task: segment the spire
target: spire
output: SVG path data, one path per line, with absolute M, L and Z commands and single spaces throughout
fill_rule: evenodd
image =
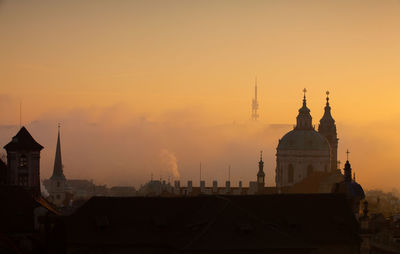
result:
M 63 172 L 63 168 L 61 155 L 60 136 L 60 124 L 58 124 L 58 134 L 56 150 L 54 164 L 53 174 L 51 177 L 52 180 L 65 180 L 65 177 Z
M 307 91 L 305 87 L 303 91 L 304 92 L 303 103 L 303 104 L 302 108 L 299 109 L 299 113 L 297 117 L 297 124 L 295 128 L 295 129 L 300 130 L 309 130 L 313 129 L 312 124 L 312 118 L 310 114 L 310 110 L 307 108 L 306 99 L 306 93 Z
M 260 157 L 259 166 L 259 170 L 257 174 L 257 181 L 260 186 L 260 187 L 264 187 L 265 183 L 265 174 L 263 170 L 264 164 L 263 160 L 262 159 L 262 152 L 264 151 L 260 151 Z

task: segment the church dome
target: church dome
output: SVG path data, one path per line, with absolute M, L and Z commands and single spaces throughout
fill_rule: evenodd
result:
M 330 151 L 329 144 L 325 137 L 321 135 L 313 129 L 302 130 L 298 129 L 294 129 L 286 134 L 279 142 L 277 149 L 280 150 L 289 150 L 312 151 Z

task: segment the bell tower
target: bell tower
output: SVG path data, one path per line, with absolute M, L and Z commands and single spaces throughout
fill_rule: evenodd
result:
M 327 139 L 331 149 L 330 153 L 331 155 L 331 163 L 330 170 L 333 171 L 338 170 L 337 159 L 338 141 L 335 121 L 332 116 L 331 113 L 331 108 L 329 102 L 329 91 L 327 91 L 326 94 L 326 102 L 325 111 L 323 116 L 320 121 L 318 132 L 322 135 Z
M 7 153 L 8 168 L 7 181 L 9 185 L 19 185 L 31 191 L 33 195 L 40 196 L 40 151 L 44 148 L 39 143 L 38 144 L 24 126 L 20 130 L 4 148 L 6 149 Z

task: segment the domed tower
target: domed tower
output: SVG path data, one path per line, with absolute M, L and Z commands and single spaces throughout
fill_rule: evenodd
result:
M 276 160 L 276 185 L 278 188 L 291 186 L 301 181 L 316 171 L 327 171 L 330 166 L 330 148 L 327 139 L 317 132 L 312 125 L 312 118 L 306 103 L 305 88 L 304 93 L 303 104 L 299 111 L 297 118 L 297 123 L 293 130 L 289 132 L 280 139 L 277 149 Z
M 337 154 L 338 144 L 337 131 L 335 121 L 332 116 L 331 113 L 331 108 L 329 104 L 329 91 L 326 92 L 327 97 L 326 98 L 327 103 L 326 101 L 325 111 L 323 116 L 320 121 L 318 132 L 322 135 L 327 139 L 331 149 L 331 157 L 330 170 L 333 171 L 337 170 Z

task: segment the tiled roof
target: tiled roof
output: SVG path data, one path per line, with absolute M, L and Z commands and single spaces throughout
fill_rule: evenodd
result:
M 358 225 L 347 203 L 344 195 L 330 194 L 288 195 L 280 195 L 228 196 L 211 196 L 168 198 L 154 197 L 150 198 L 138 197 L 117 198 L 105 197 L 93 197 L 73 214 L 65 218 L 66 236 L 67 244 L 76 246 L 81 245 L 112 246 L 163 246 L 171 249 L 204 251 L 211 250 L 218 251 L 241 250 L 245 251 L 258 250 L 295 249 L 307 250 L 316 244 L 333 244 L 344 243 L 357 244 L 359 240 L 357 233 Z

